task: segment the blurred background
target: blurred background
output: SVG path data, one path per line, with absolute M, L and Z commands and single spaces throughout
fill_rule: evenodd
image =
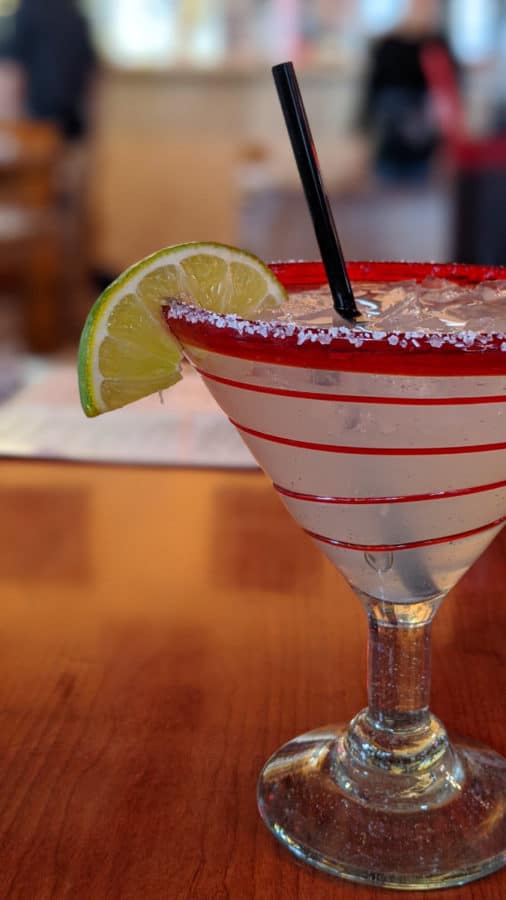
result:
M 5 397 L 48 353 L 74 358 L 78 335 L 90 303 L 105 284 L 128 264 L 162 246 L 180 241 L 213 239 L 237 244 L 268 259 L 318 256 L 270 73 L 271 64 L 292 58 L 296 66 L 346 257 L 445 260 L 506 264 L 506 0 L 139 0 L 0 0 L 0 396 Z

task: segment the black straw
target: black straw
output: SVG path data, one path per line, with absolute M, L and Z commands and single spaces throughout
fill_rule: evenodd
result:
M 272 71 L 293 151 L 312 219 L 317 240 L 328 279 L 336 310 L 344 319 L 353 320 L 360 314 L 356 306 L 333 216 L 323 182 L 306 113 L 292 61 L 273 66 Z

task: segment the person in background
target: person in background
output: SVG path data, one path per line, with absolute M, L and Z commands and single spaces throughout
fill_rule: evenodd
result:
M 74 330 L 80 323 L 94 273 L 90 262 L 92 234 L 88 192 L 89 148 L 88 137 L 91 126 L 92 88 L 97 61 L 88 23 L 75 0 L 21 0 L 13 18 L 8 36 L 0 46 L 1 63 L 17 73 L 18 86 L 14 92 L 19 104 L 17 116 L 51 123 L 60 133 L 63 144 L 59 184 L 64 241 L 67 259 L 71 261 L 67 277 L 77 308 L 67 312 L 77 320 L 68 324 Z
M 95 54 L 87 22 L 74 0 L 22 0 L 14 16 L 10 35 L 2 49 L 2 56 L 19 67 L 22 84 L 23 103 L 26 114 L 33 119 L 50 121 L 57 126 L 67 141 L 78 140 L 85 136 L 88 126 L 88 102 L 92 76 L 95 68 Z
M 406 16 L 396 30 L 384 36 L 373 45 L 367 73 L 362 105 L 359 117 L 359 127 L 369 135 L 374 145 L 373 153 L 375 173 L 379 179 L 390 184 L 422 182 L 429 176 L 433 158 L 439 142 L 439 133 L 430 98 L 426 79 L 421 62 L 422 51 L 429 43 L 444 46 L 455 65 L 440 25 L 441 5 L 437 0 L 412 0 Z

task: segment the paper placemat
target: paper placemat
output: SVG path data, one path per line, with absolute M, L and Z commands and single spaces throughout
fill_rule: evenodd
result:
M 212 467 L 256 468 L 256 463 L 234 428 L 206 389 L 198 375 L 186 367 L 182 381 L 164 393 L 163 398 L 155 395 L 124 408 L 93 419 L 86 419 L 80 407 L 77 386 L 75 365 L 60 364 L 54 366 L 38 380 L 20 391 L 0 407 L 0 456 L 136 464 Z

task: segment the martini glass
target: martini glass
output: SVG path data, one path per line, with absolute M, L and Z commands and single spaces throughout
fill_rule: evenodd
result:
M 247 322 L 174 302 L 165 313 L 187 356 L 267 474 L 293 517 L 351 583 L 366 611 L 369 623 L 368 706 L 348 724 L 327 726 L 295 738 L 270 757 L 261 774 L 258 789 L 259 811 L 270 830 L 295 856 L 333 875 L 388 887 L 424 889 L 461 884 L 494 871 L 506 863 L 506 760 L 491 750 L 467 740 L 452 739 L 429 708 L 431 622 L 444 597 L 499 532 L 506 518 L 506 335 L 360 335 L 345 328 L 332 334 L 309 328 Z M 348 269 L 353 280 L 386 282 L 436 275 L 464 284 L 506 278 L 506 270 L 390 263 L 351 263 Z M 291 262 L 273 267 L 289 290 L 317 288 L 326 282 L 322 265 Z

